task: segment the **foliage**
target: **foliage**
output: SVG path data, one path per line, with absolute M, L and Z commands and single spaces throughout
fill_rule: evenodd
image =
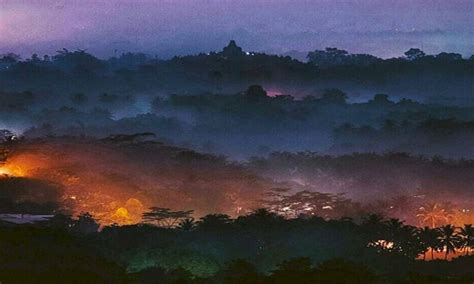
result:
M 194 210 L 182 211 L 172 211 L 169 208 L 151 207 L 148 212 L 143 213 L 143 221 L 147 223 L 157 224 L 159 226 L 166 228 L 171 228 L 179 224 L 180 220 L 184 220 L 190 217 Z
M 0 274 L 8 279 L 21 279 L 28 281 L 30 275 L 42 280 L 58 281 L 52 267 L 63 273 L 63 280 L 73 279 L 103 283 L 107 281 L 137 283 L 175 283 L 180 280 L 189 283 L 262 283 L 376 283 L 383 279 L 393 283 L 400 280 L 431 279 L 472 280 L 474 276 L 467 268 L 472 264 L 472 256 L 459 257 L 451 261 L 439 260 L 427 262 L 413 259 L 429 248 L 439 249 L 445 246 L 451 252 L 465 247 L 465 243 L 456 241 L 463 239 L 471 226 L 467 226 L 463 230 L 448 226 L 437 229 L 424 228 L 420 229 L 405 225 L 401 221 L 393 219 L 386 220 L 375 215 L 368 216 L 363 223 L 359 225 L 347 220 L 336 221 L 313 218 L 283 219 L 263 208 L 235 220 L 216 214 L 204 217 L 196 224 L 190 219 L 184 219 L 182 224 L 193 223 L 196 229 L 183 231 L 183 225 L 168 229 L 147 225 L 111 226 L 99 231 L 77 234 L 80 223 L 90 223 L 93 218 L 90 214 L 83 214 L 74 220 L 66 216 L 58 216 L 46 223 L 8 227 L 0 227 Z M 370 243 L 375 243 L 383 237 L 385 243 L 374 250 Z M 280 256 L 276 253 L 283 247 L 289 248 Z M 432 243 L 432 232 L 436 232 L 436 245 Z M 42 256 L 42 262 L 37 261 L 38 256 Z M 412 274 L 413 268 L 418 274 Z

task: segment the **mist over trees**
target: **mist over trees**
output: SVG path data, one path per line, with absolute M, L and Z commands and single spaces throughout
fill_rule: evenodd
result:
M 474 106 L 473 102 L 474 60 L 454 53 L 426 54 L 423 50 L 413 47 L 397 58 L 382 59 L 368 54 L 355 54 L 333 47 L 309 52 L 305 63 L 288 57 L 245 51 L 232 40 L 222 51 L 162 59 L 140 53 L 125 53 L 103 60 L 84 50 L 59 49 L 55 55 L 34 55 L 23 59 L 13 53 L 0 55 L 0 279 L 28 282 L 38 279 L 58 283 L 58 272 L 83 283 L 427 283 L 471 283 L 474 209 Z
M 321 93 L 298 98 L 283 94 L 275 96 L 259 85 L 251 85 L 240 92 L 232 94 L 173 94 L 165 96 L 152 96 L 144 101 L 138 97 L 130 95 L 102 94 L 96 99 L 83 93 L 73 94 L 63 102 L 51 100 L 53 105 L 45 106 L 50 100 L 37 93 L 26 92 L 0 93 L 5 104 L 0 107 L 0 116 L 5 127 L 13 135 L 33 138 L 37 137 L 69 135 L 102 138 L 119 133 L 130 134 L 149 132 L 155 133 L 161 139 L 177 145 L 208 153 L 221 154 L 240 159 L 255 155 L 265 155 L 273 151 L 312 151 L 330 154 L 349 154 L 353 152 L 405 152 L 430 156 L 438 155 L 448 158 L 472 158 L 474 133 L 472 125 L 474 110 L 472 106 L 448 106 L 438 103 L 427 104 L 408 99 L 396 100 L 385 94 L 376 94 L 366 102 L 350 102 L 350 95 L 338 89 L 325 89 Z
M 472 157 L 472 104 L 473 60 L 463 58 L 458 54 L 444 52 L 437 55 L 427 55 L 421 49 L 412 48 L 399 58 L 383 59 L 364 54 L 351 54 L 345 50 L 330 48 L 310 52 L 306 63 L 285 57 L 242 50 L 234 40 L 221 51 L 162 60 L 140 53 L 126 53 L 107 59 L 100 59 L 84 50 L 60 50 L 54 55 L 34 55 L 24 60 L 12 53 L 1 55 L 0 80 L 0 127 L 28 137 L 41 137 L 47 135 L 83 135 L 101 138 L 120 133 L 154 132 L 164 140 L 200 151 L 223 154 L 240 159 L 273 151 L 302 151 L 307 150 L 333 154 L 371 151 L 378 152 L 393 151 L 427 155 L 439 155 L 451 158 Z

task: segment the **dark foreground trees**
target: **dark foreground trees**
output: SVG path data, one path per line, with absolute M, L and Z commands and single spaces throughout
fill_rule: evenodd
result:
M 115 225 L 92 231 L 92 224 L 96 224 L 93 217 L 85 213 L 75 219 L 58 215 L 49 222 L 38 224 L 0 226 L 0 278 L 8 283 L 42 282 L 93 283 L 331 283 L 429 283 L 434 280 L 443 283 L 471 283 L 474 278 L 473 270 L 474 256 L 465 256 L 471 229 L 468 225 L 461 229 L 450 226 L 435 229 L 427 228 L 419 229 L 395 219 L 387 220 L 376 215 L 369 216 L 360 224 L 348 219 L 328 220 L 315 216 L 302 216 L 291 219 L 286 219 L 265 209 L 260 209 L 250 214 L 233 219 L 226 215 L 212 214 L 195 221 L 186 217 L 170 226 L 166 222 L 160 225 L 142 224 L 122 226 Z M 442 259 L 431 261 L 416 260 L 417 256 L 430 251 L 438 253 L 446 247 L 450 257 L 454 249 L 462 254 L 450 261 Z
M 143 220 L 145 223 L 149 223 L 157 225 L 163 227 L 167 228 L 171 228 L 178 224 L 183 220 L 189 218 L 193 211 L 194 210 L 182 211 L 173 211 L 169 208 L 151 207 L 147 212 L 143 213 Z
M 0 278 L 2 283 L 122 283 L 126 276 L 124 268 L 113 261 L 108 260 L 92 249 L 88 240 L 80 238 L 64 230 L 49 228 L 37 228 L 28 226 L 0 228 Z
M 458 235 L 459 236 L 459 240 L 460 246 L 464 251 L 466 255 L 469 255 L 472 250 L 474 250 L 474 227 L 470 224 L 465 224 L 464 227 L 460 228 L 460 231 Z

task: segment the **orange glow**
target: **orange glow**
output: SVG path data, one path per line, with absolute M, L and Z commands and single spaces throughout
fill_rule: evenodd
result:
M 6 175 L 11 175 L 11 173 L 8 168 L 4 167 L 0 167 L 0 174 L 1 176 Z
M 142 213 L 144 212 L 144 207 L 138 199 L 134 198 L 130 198 L 125 202 L 124 206 L 118 206 L 119 202 L 111 202 L 110 207 L 112 211 L 109 218 L 105 217 L 103 221 L 107 221 L 105 223 L 130 224 L 140 222 Z
M 444 248 L 441 250 L 437 250 L 433 251 L 433 259 L 431 256 L 431 251 L 429 249 L 425 254 L 425 255 L 422 254 L 418 255 L 417 259 L 420 260 L 430 261 L 433 260 L 440 260 L 445 259 L 446 255 L 445 254 L 445 250 Z M 474 250 L 470 249 L 466 251 L 466 249 L 457 249 L 456 252 L 448 254 L 446 260 L 451 260 L 458 257 L 467 255 L 471 255 Z
M 118 208 L 120 209 L 117 209 L 115 213 L 117 217 L 128 218 L 128 210 L 126 208 L 122 207 Z
M 131 221 L 131 217 L 130 219 L 129 213 L 127 209 L 123 207 L 119 207 L 112 216 L 112 220 L 116 221 L 116 223 L 123 224 L 129 224 Z
M 21 177 L 30 176 L 30 173 L 35 171 L 37 169 L 42 167 L 47 166 L 47 164 L 44 157 L 38 155 L 32 154 L 21 154 L 16 156 L 10 157 L 4 165 L 0 167 L 0 174 L 12 176 Z
M 196 216 L 204 215 L 213 212 L 221 212 L 234 216 L 245 213 L 256 206 L 255 192 L 261 192 L 268 187 L 266 182 L 258 183 L 243 171 L 232 167 L 217 168 L 213 163 L 203 162 L 204 166 L 197 168 L 188 168 L 179 164 L 161 161 L 175 161 L 177 149 L 165 147 L 160 144 L 151 144 L 145 147 L 123 147 L 112 143 L 86 138 L 52 138 L 20 141 L 10 147 L 5 164 L 1 164 L 3 173 L 13 176 L 25 177 L 49 182 L 61 188 L 62 195 L 58 197 L 61 211 L 74 216 L 87 211 L 104 226 L 112 224 L 131 224 L 141 222 L 142 213 L 152 206 L 168 208 L 175 210 L 193 209 Z M 195 181 L 193 177 L 202 177 Z
M 9 165 L 5 165 L 1 167 L 0 168 L 0 175 L 3 176 L 14 176 L 21 177 L 26 175 L 25 171 L 23 170 L 18 166 Z
M 46 180 L 62 185 L 65 189 L 63 200 L 67 200 L 69 208 L 74 216 L 81 212 L 89 212 L 94 216 L 104 225 L 115 223 L 122 225 L 136 223 L 141 221 L 141 215 L 147 207 L 142 204 L 139 199 L 128 197 L 124 194 L 124 185 L 105 179 L 86 168 L 81 169 L 69 163 L 72 159 L 61 159 L 52 154 L 48 154 L 50 149 L 42 149 L 44 153 L 33 151 L 23 151 L 9 157 L 6 163 L 0 166 L 0 177 L 4 176 L 21 177 L 28 177 Z M 70 156 L 76 160 L 83 158 L 78 156 Z M 80 163 L 87 165 L 93 164 L 90 161 Z

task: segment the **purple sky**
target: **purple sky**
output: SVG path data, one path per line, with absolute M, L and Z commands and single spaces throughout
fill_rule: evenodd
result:
M 164 1 L 116 0 L 111 1 L 91 0 L 24 0 L 0 0 L 0 53 L 11 51 L 27 56 L 34 52 L 50 54 L 63 47 L 71 49 L 81 48 L 103 57 L 126 51 L 140 51 L 164 57 L 175 55 L 220 50 L 230 39 L 234 39 L 246 50 L 282 53 L 294 50 L 304 52 L 329 46 L 335 46 L 354 52 L 370 53 L 385 57 L 398 56 L 411 47 L 419 47 L 430 53 L 449 51 L 470 55 L 474 53 L 474 0 L 348 0 L 279 1 L 245 0 L 172 0 Z

